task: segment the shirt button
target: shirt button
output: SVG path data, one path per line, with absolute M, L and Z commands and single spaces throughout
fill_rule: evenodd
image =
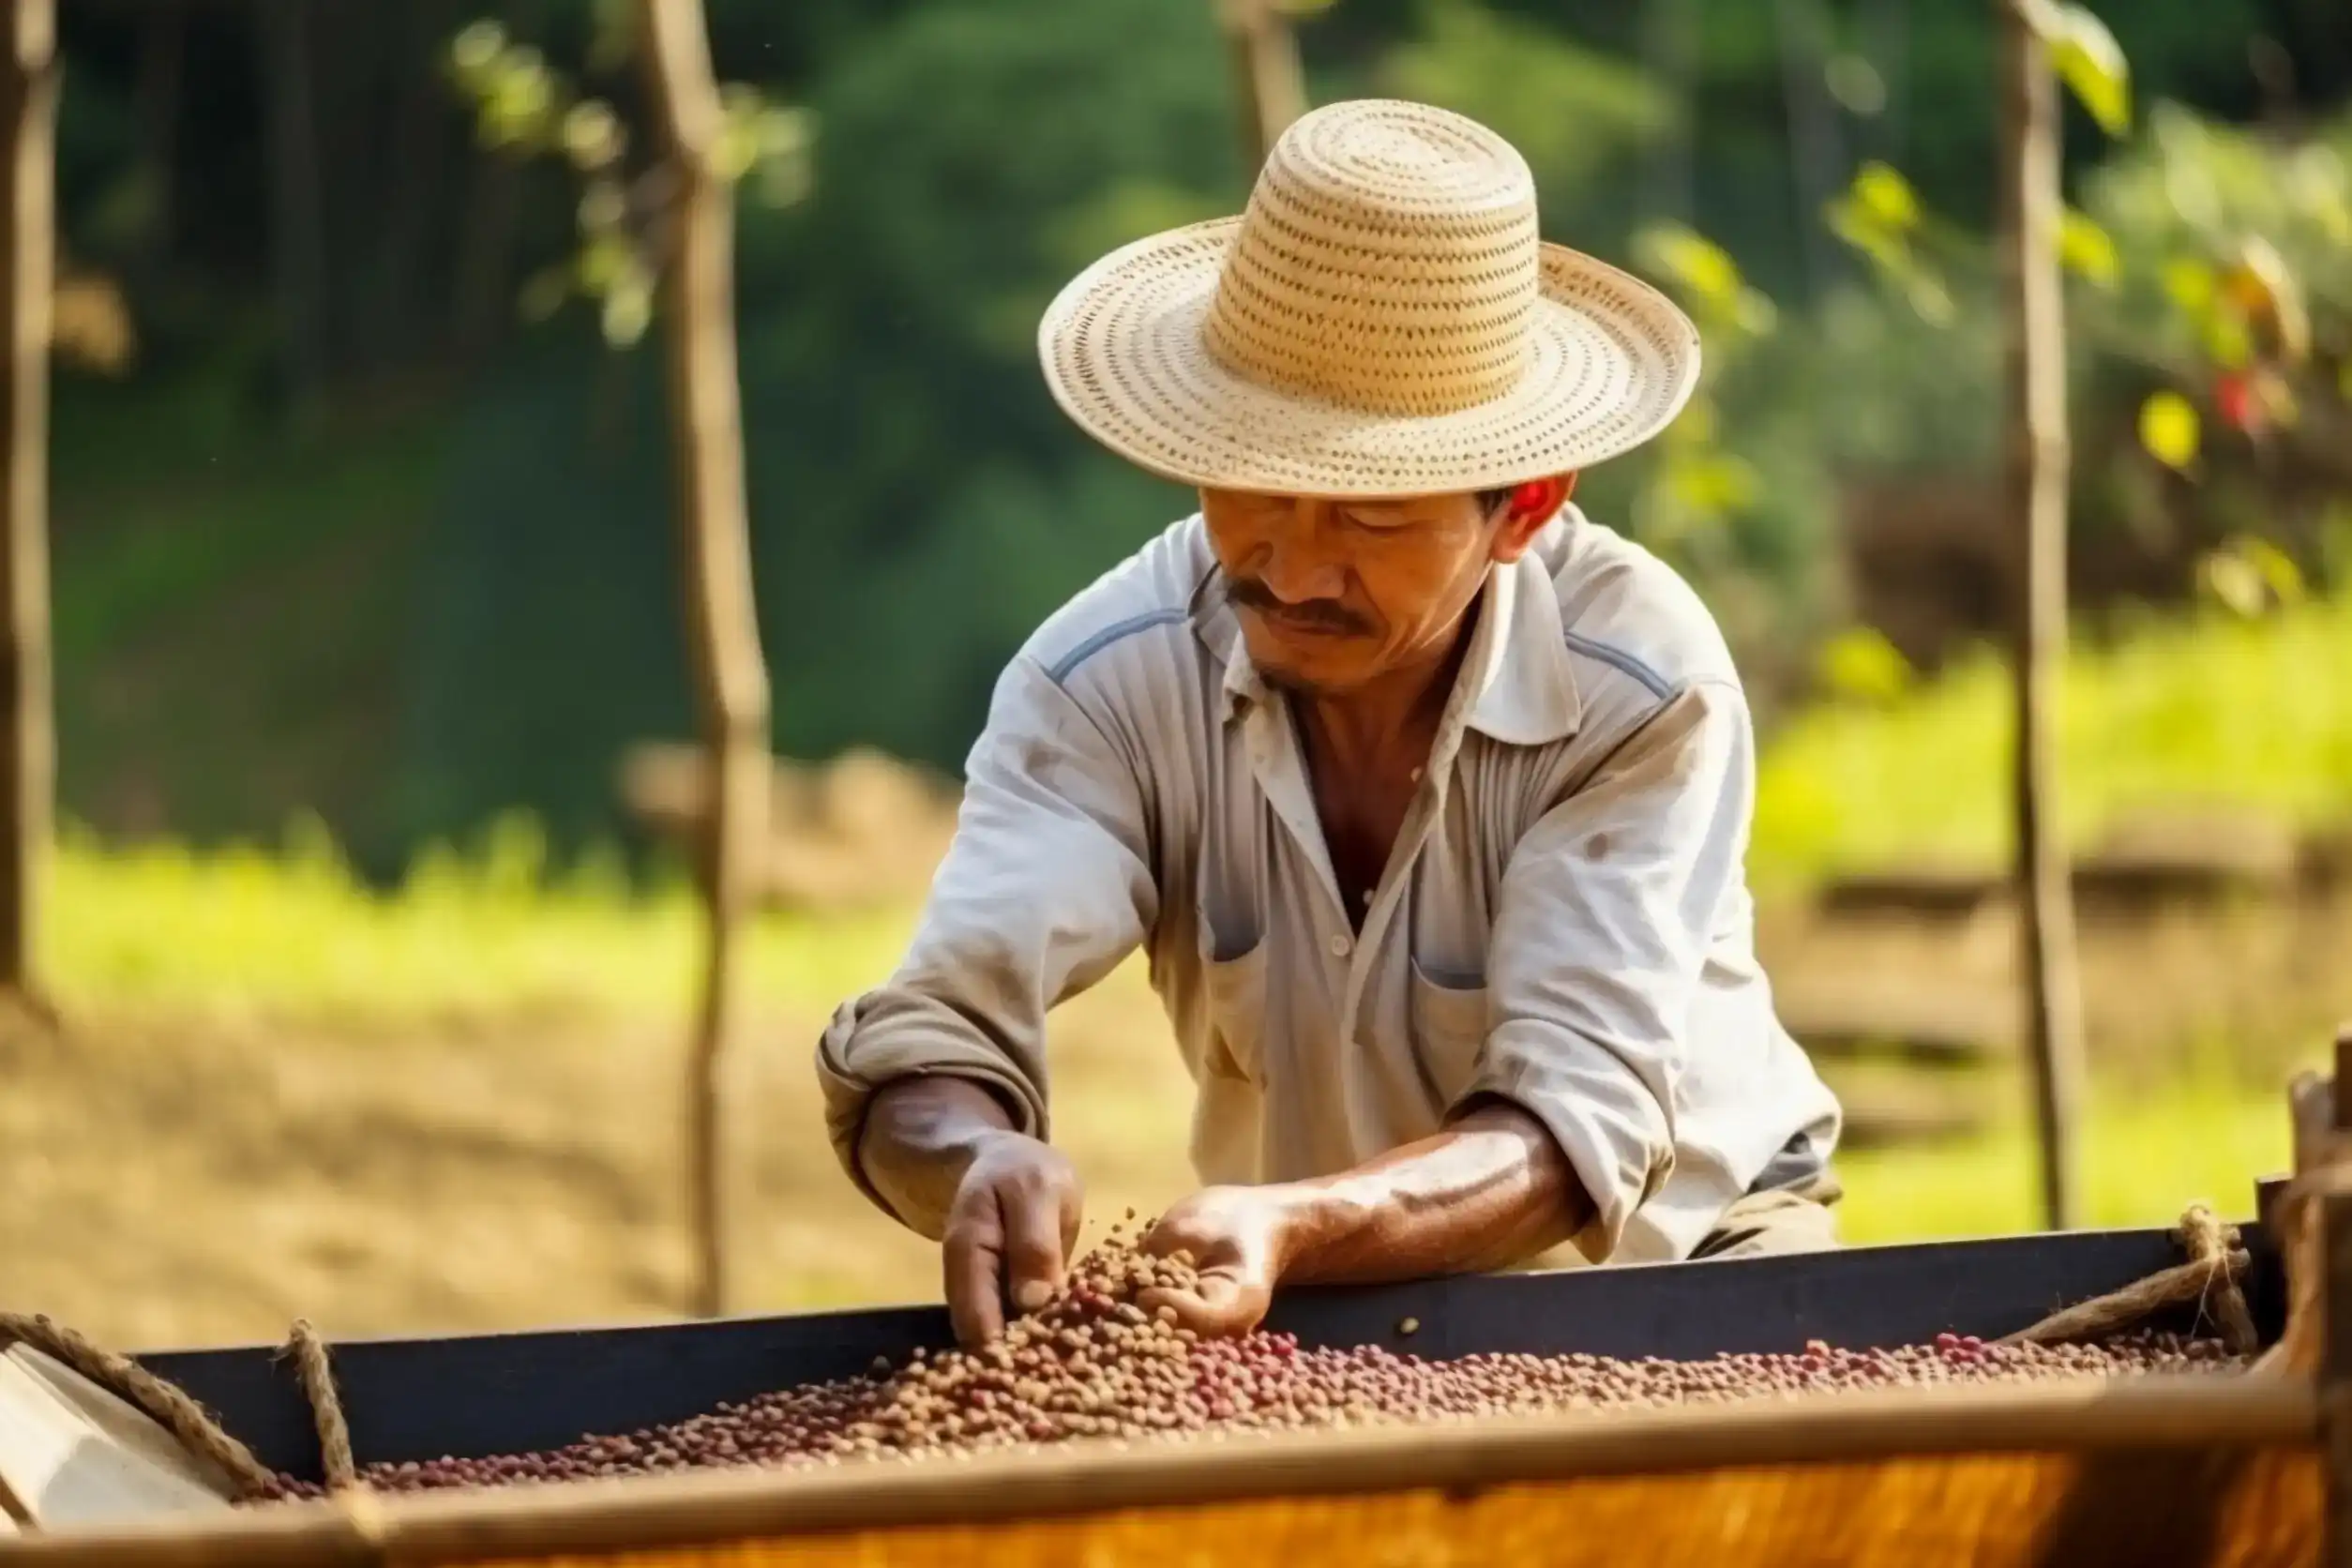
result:
M 1333 935 L 1328 945 L 1334 957 L 1344 958 L 1349 956 L 1352 948 L 1351 939 L 1345 935 Z

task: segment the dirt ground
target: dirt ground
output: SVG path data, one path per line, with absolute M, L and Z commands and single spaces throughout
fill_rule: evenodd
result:
M 64 1038 L 19 1025 L 0 1034 L 0 1293 L 11 1309 L 47 1311 L 107 1343 L 136 1348 L 278 1339 L 297 1314 L 332 1335 L 423 1333 L 665 1318 L 682 1307 L 686 1270 L 676 1147 L 680 1026 L 538 1016 L 429 1032 L 119 1017 L 80 1010 Z M 2324 1047 L 2326 1024 L 2352 1013 L 2351 918 L 2340 909 L 2283 918 L 2246 912 L 2088 934 L 2084 957 L 2095 1043 L 2108 1072 L 2159 1069 L 2216 1048 L 2265 1084 Z M 866 1207 L 839 1174 L 822 1134 L 808 1057 L 819 1018 L 766 1018 L 747 1033 L 731 1100 L 749 1175 L 737 1228 L 744 1310 L 935 1297 L 935 1253 Z M 1141 976 L 1130 968 L 1056 1018 L 1059 1137 L 1087 1176 L 1094 1223 L 1179 1196 L 1187 1182 L 1180 1147 L 1190 1096 Z M 1998 1017 L 2009 943 L 2004 929 L 1826 931 L 1784 923 L 1767 946 L 1790 1003 L 1853 986 L 1930 1001 L 1974 995 Z
M 0 1294 L 12 1309 L 48 1311 L 108 1344 L 142 1348 L 278 1339 L 297 1315 L 339 1336 L 643 1319 L 679 1312 L 687 1278 L 676 1134 L 681 1038 L 676 1029 L 546 1018 L 424 1035 L 82 1017 L 63 1040 L 17 1026 L 0 1045 Z M 748 1033 L 732 1099 L 747 1176 L 739 1225 L 743 1309 L 935 1297 L 936 1253 L 870 1211 L 839 1173 L 823 1138 L 808 1056 L 819 1020 L 765 1019 Z M 1185 1104 L 1181 1069 L 1156 1040 L 1125 1050 L 1123 1022 L 1151 1002 L 1125 974 L 1060 1019 L 1058 1099 L 1098 1111 L 1074 1120 L 1062 1138 L 1090 1177 L 1093 1212 L 1172 1197 L 1184 1184 L 1174 1123 L 1138 1128 L 1135 1119 Z

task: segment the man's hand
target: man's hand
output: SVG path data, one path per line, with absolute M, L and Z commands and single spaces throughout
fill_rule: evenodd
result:
M 957 1335 L 966 1346 L 982 1346 L 1002 1333 L 1008 1298 L 1023 1312 L 1041 1306 L 1063 1283 L 1081 1217 L 1080 1184 L 1067 1160 L 1047 1144 L 1019 1133 L 1004 1104 L 977 1082 L 935 1075 L 893 1082 L 874 1097 L 859 1144 L 860 1166 L 868 1182 L 903 1223 L 942 1244 L 944 1290 Z
M 1336 1176 L 1257 1187 L 1227 1186 L 1207 1188 L 1173 1209 L 1143 1238 L 1144 1250 L 1164 1256 L 1182 1250 L 1190 1254 L 1201 1276 L 1197 1290 L 1148 1292 L 1141 1304 L 1174 1308 L 1181 1324 L 1203 1334 L 1241 1334 L 1259 1326 L 1277 1288 L 1287 1284 L 1377 1283 L 1506 1267 L 1575 1235 L 1591 1221 L 1594 1207 L 1542 1123 L 1515 1105 L 1493 1100 L 1468 1108 L 1440 1133 Z
M 1259 1326 L 1289 1259 L 1296 1218 L 1293 1189 L 1276 1186 L 1220 1186 L 1204 1189 L 1169 1211 L 1143 1238 L 1142 1249 L 1164 1258 L 1181 1250 L 1191 1256 L 1199 1276 L 1197 1290 L 1153 1289 L 1142 1293 L 1138 1304 L 1155 1313 L 1163 1304 L 1175 1312 L 1179 1324 L 1205 1336 L 1243 1335 Z
M 969 1349 L 986 1345 L 1003 1333 L 1007 1302 L 1023 1314 L 1042 1308 L 1063 1286 L 1082 1215 L 1081 1185 L 1067 1158 L 1048 1145 L 1009 1130 L 986 1138 L 964 1172 L 947 1213 L 942 1238 L 945 1294 L 957 1338 Z

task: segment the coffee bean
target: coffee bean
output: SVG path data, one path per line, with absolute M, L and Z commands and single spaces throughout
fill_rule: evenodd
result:
M 1395 1354 L 1380 1347 L 1304 1349 L 1293 1335 L 1261 1331 L 1237 1340 L 1204 1340 L 1178 1326 L 1173 1311 L 1146 1312 L 1136 1300 L 1147 1289 L 1193 1289 L 1199 1277 L 1189 1257 L 1148 1258 L 1123 1236 L 1078 1259 L 1063 1290 L 982 1351 L 916 1352 L 897 1371 L 882 1357 L 862 1376 L 761 1395 L 670 1425 L 590 1438 L 548 1453 L 369 1465 L 361 1479 L 382 1492 L 522 1485 L 745 1464 L 791 1469 L 884 1459 L 967 1458 L 978 1452 L 1031 1449 L 1081 1439 L 1133 1443 L 1193 1440 L 1232 1433 L 1400 1424 L 1457 1424 L 1547 1410 L 1610 1410 L 1795 1396 L 1824 1389 L 2127 1376 L 2158 1370 L 2179 1375 L 2236 1373 L 2246 1362 L 2211 1341 L 2143 1332 L 2084 1346 L 2004 1346 L 1952 1332 L 1924 1346 L 1840 1349 L 1816 1338 L 1790 1354 L 1727 1353 L 1698 1362 L 1481 1353 L 1448 1362 Z M 321 1487 L 279 1476 L 263 1501 L 318 1497 Z M 1421 1326 L 1409 1318 L 1395 1326 L 1409 1335 Z

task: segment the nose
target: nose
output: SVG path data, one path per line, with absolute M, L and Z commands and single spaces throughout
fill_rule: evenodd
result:
M 1346 591 L 1346 570 L 1331 547 L 1334 509 L 1328 503 L 1304 498 L 1295 504 L 1287 524 L 1270 531 L 1254 574 L 1272 595 L 1290 606 L 1342 598 Z

